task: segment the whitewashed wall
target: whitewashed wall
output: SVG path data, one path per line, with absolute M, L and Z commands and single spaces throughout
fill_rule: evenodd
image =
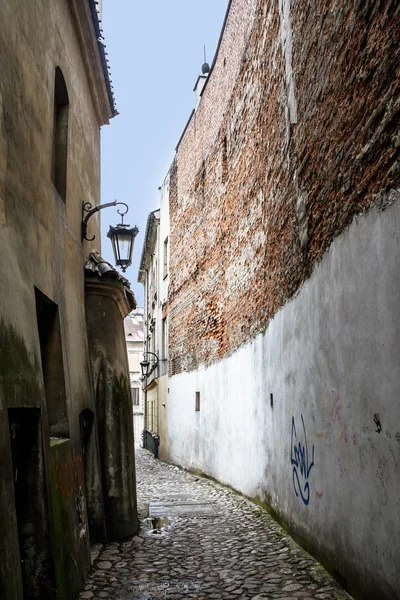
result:
M 400 381 L 400 205 L 398 201 L 383 212 L 373 211 L 357 218 L 341 236 L 337 238 L 295 298 L 276 314 L 267 330 L 231 356 L 208 368 L 172 377 L 169 382 L 168 422 L 170 460 L 184 467 L 201 470 L 247 495 L 269 501 L 297 535 L 322 557 L 329 559 L 345 578 L 365 590 L 364 598 L 386 598 L 400 598 Z M 201 393 L 201 410 L 195 413 L 195 391 Z M 273 393 L 273 408 L 269 403 Z

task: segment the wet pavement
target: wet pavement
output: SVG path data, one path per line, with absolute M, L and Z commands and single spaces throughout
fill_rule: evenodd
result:
M 154 459 L 151 453 L 136 447 L 137 478 L 139 511 L 142 522 L 139 535 L 119 543 L 110 543 L 93 549 L 95 558 L 92 572 L 79 598 L 136 600 L 197 598 L 202 599 L 302 600 L 345 600 L 351 598 L 327 574 L 320 565 L 301 549 L 294 542 L 267 513 L 256 505 L 220 485 L 206 479 L 198 477 Z

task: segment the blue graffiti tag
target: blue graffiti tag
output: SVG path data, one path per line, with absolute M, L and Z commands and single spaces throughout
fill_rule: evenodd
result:
M 314 465 L 314 444 L 312 447 L 312 462 L 309 464 L 308 446 L 303 415 L 301 417 L 304 434 L 304 447 L 299 440 L 296 446 L 294 442 L 294 437 L 297 438 L 294 416 L 292 419 L 291 446 L 291 463 L 293 466 L 293 485 L 295 494 L 298 498 L 299 493 L 305 505 L 309 505 L 310 495 L 310 489 L 308 480 L 311 470 Z M 300 469 L 300 474 L 299 476 L 298 469 Z

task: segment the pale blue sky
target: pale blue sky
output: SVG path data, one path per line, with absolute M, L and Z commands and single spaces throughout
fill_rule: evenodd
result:
M 133 266 L 126 271 L 139 306 L 143 306 L 143 286 L 136 282 L 148 213 L 159 207 L 159 194 L 158 190 L 174 157 L 174 151 L 195 102 L 193 88 L 203 62 L 203 45 L 207 50 L 207 60 L 211 66 L 227 7 L 227 0 L 140 0 L 103 0 L 103 27 L 119 116 L 102 129 L 102 203 L 116 199 L 127 203 L 130 208 L 125 222 L 138 226 L 140 231 L 135 243 Z M 102 212 L 102 255 L 113 263 L 111 244 L 105 234 L 109 225 L 119 222 L 114 207 Z

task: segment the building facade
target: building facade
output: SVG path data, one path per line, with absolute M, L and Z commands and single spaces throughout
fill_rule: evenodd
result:
M 116 430 L 124 416 L 125 404 L 130 402 L 129 376 L 123 329 L 123 317 L 136 305 L 127 281 L 101 259 L 98 215 L 89 222 L 88 237 L 97 236 L 91 243 L 81 239 L 82 201 L 98 206 L 100 196 L 100 128 L 116 114 L 95 1 L 58 0 L 27 3 L 19 0 L 1 0 L 0 58 L 0 269 L 2 285 L 0 300 L 0 597 L 8 600 L 47 599 L 73 600 L 81 586 L 90 567 L 89 540 L 110 539 L 135 533 L 137 525 L 133 457 L 119 471 L 115 470 L 116 455 L 127 451 L 134 438 L 126 425 L 121 444 Z M 109 431 L 104 424 L 117 405 L 123 406 L 120 415 Z M 102 317 L 109 314 L 108 328 L 113 329 L 113 337 L 106 334 Z M 110 378 L 116 384 L 105 392 L 103 384 Z M 96 372 L 97 357 L 102 365 Z
M 170 245 L 168 311 L 169 329 L 168 459 L 182 467 L 202 471 L 267 506 L 286 528 L 327 566 L 350 592 L 359 598 L 388 600 L 399 596 L 398 557 L 400 478 L 400 444 L 399 421 L 400 359 L 399 196 L 398 127 L 399 109 L 397 79 L 399 25 L 396 3 L 314 3 L 262 0 L 231 0 L 216 55 L 198 103 L 179 142 L 169 176 Z
M 135 444 L 142 443 L 142 439 L 144 426 L 144 398 L 142 390 L 142 380 L 140 364 L 143 359 L 144 343 L 144 312 L 143 308 L 137 308 L 124 319 L 125 339 L 127 347 L 133 410 L 134 436 Z
M 168 461 L 168 322 L 167 305 L 169 281 L 169 174 L 160 188 L 160 208 L 149 214 L 143 247 L 139 272 L 138 281 L 144 285 L 145 338 L 144 353 L 148 358 L 150 364 L 149 375 L 144 378 L 143 385 L 145 400 L 145 411 L 144 446 L 154 452 L 155 456 Z

